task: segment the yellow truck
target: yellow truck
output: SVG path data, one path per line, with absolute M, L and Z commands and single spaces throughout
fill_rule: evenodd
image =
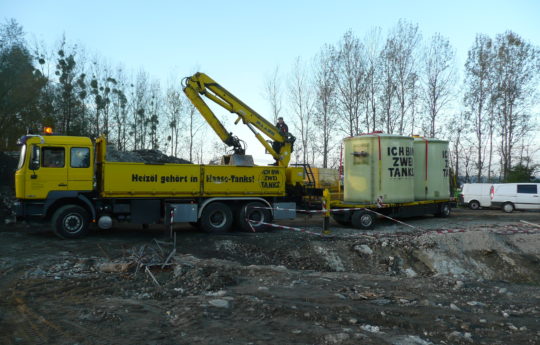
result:
M 114 220 L 138 224 L 150 224 L 176 222 L 196 223 L 205 232 L 227 232 L 233 227 L 245 230 L 258 227 L 257 223 L 250 225 L 248 219 L 267 223 L 272 219 L 283 219 L 294 218 L 296 205 L 305 193 L 304 174 L 303 168 L 288 166 L 295 138 L 288 133 L 282 133 L 274 126 L 206 75 L 199 73 L 184 80 L 184 92 L 222 140 L 233 148 L 234 154 L 223 156 L 222 165 L 177 164 L 155 164 L 106 161 L 107 143 L 103 137 L 94 141 L 86 137 L 46 135 L 27 135 L 20 139 L 21 150 L 20 161 L 15 175 L 16 187 L 16 199 L 15 208 L 18 219 L 36 219 L 51 223 L 54 233 L 63 238 L 77 238 L 87 234 L 89 223 L 94 222 L 102 229 L 111 228 Z M 200 96 L 205 96 L 238 116 L 237 124 L 240 120 L 247 125 L 276 161 L 273 166 L 255 166 L 251 157 L 246 155 L 239 139 L 227 132 Z M 257 129 L 274 141 L 273 146 L 266 142 Z

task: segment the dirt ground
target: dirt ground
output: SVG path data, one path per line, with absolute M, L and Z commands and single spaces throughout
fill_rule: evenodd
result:
M 220 235 L 201 234 L 189 226 L 176 227 L 176 252 L 164 228 L 156 226 L 146 230 L 124 227 L 107 231 L 96 231 L 84 239 L 69 241 L 59 239 L 44 229 L 18 224 L 0 225 L 0 344 L 391 344 L 414 345 L 437 344 L 540 344 L 540 228 L 522 222 L 540 223 L 540 212 L 517 212 L 505 214 L 497 210 L 454 209 L 450 218 L 419 217 L 406 220 L 413 228 L 382 219 L 374 231 L 358 231 L 331 223 L 331 235 L 323 236 L 288 230 Z M 320 234 L 321 217 L 300 218 L 294 221 L 279 223 L 304 228 Z

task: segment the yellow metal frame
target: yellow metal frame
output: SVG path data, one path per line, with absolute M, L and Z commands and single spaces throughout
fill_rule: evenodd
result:
M 238 119 L 235 121 L 235 125 L 241 120 L 253 133 L 258 140 L 273 157 L 281 167 L 287 167 L 290 160 L 295 138 L 289 134 L 283 135 L 279 129 L 232 94 L 207 75 L 202 73 L 198 73 L 185 79 L 183 91 L 189 99 L 225 144 L 232 146 L 236 153 L 244 154 L 244 150 L 241 146 L 239 139 L 228 132 L 219 120 L 201 97 L 201 95 L 206 97 L 230 112 L 238 115 Z M 257 129 L 274 141 L 281 143 L 280 152 L 276 152 L 272 147 L 256 129 Z

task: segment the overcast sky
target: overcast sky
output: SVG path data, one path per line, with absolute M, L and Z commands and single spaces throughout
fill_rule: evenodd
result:
M 533 44 L 540 46 L 540 0 L 486 0 L 418 1 L 413 0 L 345 1 L 302 1 L 298 0 L 246 1 L 157 1 L 94 0 L 90 1 L 0 0 L 0 19 L 14 18 L 23 26 L 29 42 L 42 41 L 50 48 L 65 34 L 69 42 L 82 44 L 90 55 L 98 54 L 114 65 L 121 63 L 128 70 L 136 71 L 141 68 L 165 83 L 173 77 L 178 80 L 198 70 L 206 73 L 262 114 L 270 119 L 269 108 L 262 95 L 265 78 L 278 66 L 282 72 L 289 72 L 296 56 L 309 62 L 325 43 L 336 43 L 349 28 L 361 39 L 372 27 L 381 27 L 384 36 L 402 18 L 418 25 L 425 39 L 437 32 L 448 38 L 457 52 L 459 66 L 462 66 L 477 33 L 483 33 L 492 36 L 511 29 Z

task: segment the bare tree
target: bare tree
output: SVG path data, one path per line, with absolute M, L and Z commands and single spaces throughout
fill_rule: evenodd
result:
M 132 95 L 132 108 L 133 114 L 132 125 L 132 129 L 134 144 L 134 149 L 146 148 L 146 140 L 148 117 L 147 113 L 149 85 L 148 77 L 147 73 L 141 70 L 137 75 Z
M 279 69 L 277 65 L 272 74 L 267 77 L 264 88 L 264 96 L 269 103 L 271 108 L 271 113 L 273 117 L 273 122 L 277 124 L 277 120 L 280 115 L 282 107 L 281 81 L 279 75 Z
M 396 127 L 399 120 L 398 112 L 394 110 L 397 106 L 395 98 L 396 88 L 394 81 L 394 73 L 391 42 L 387 41 L 384 48 L 381 53 L 379 69 L 380 67 L 380 92 L 378 102 L 381 109 L 379 110 L 381 124 L 387 133 L 394 133 Z
M 117 83 L 116 84 L 111 93 L 111 107 L 112 117 L 115 123 L 116 135 L 116 143 L 118 150 L 126 150 L 127 142 L 128 107 L 128 100 L 126 94 L 127 81 L 123 69 L 119 66 L 116 70 L 114 78 Z
M 486 145 L 485 141 L 489 115 L 488 106 L 491 97 L 492 81 L 493 51 L 493 42 L 488 36 L 482 35 L 477 35 L 473 47 L 469 50 L 467 60 L 465 66 L 465 90 L 464 103 L 469 109 L 470 113 L 469 120 L 473 129 L 475 138 L 477 179 L 481 179 L 484 166 L 484 156 Z
M 151 84 L 149 92 L 148 116 L 147 121 L 147 125 L 149 138 L 150 147 L 155 150 L 159 148 L 159 143 L 160 139 L 159 135 L 159 128 L 163 99 L 162 101 L 161 89 L 160 84 L 158 80 L 154 80 Z
M 322 166 L 327 169 L 331 145 L 331 141 L 335 134 L 335 126 L 337 121 L 336 84 L 335 74 L 336 62 L 336 51 L 331 45 L 325 45 L 315 58 L 314 69 L 315 108 L 314 115 L 314 123 L 318 136 L 319 140 L 313 140 L 314 147 L 313 152 L 319 152 L 322 157 Z
M 186 125 L 185 129 L 187 133 L 184 136 L 185 142 L 189 155 L 189 161 L 193 162 L 196 154 L 198 159 L 201 163 L 203 157 L 202 150 L 203 142 L 201 139 L 200 146 L 200 155 L 199 151 L 195 151 L 195 147 L 197 146 L 199 129 L 200 130 L 203 124 L 200 118 L 200 116 L 196 108 L 190 103 L 185 109 Z
M 370 30 L 367 34 L 364 41 L 366 61 L 366 65 L 365 86 L 366 90 L 365 94 L 366 128 L 368 132 L 370 131 L 374 132 L 378 127 L 377 95 L 379 94 L 380 88 L 379 76 L 380 72 L 381 46 L 382 42 L 381 35 L 381 29 L 377 27 Z
M 185 97 L 181 89 L 178 84 L 173 82 L 169 86 L 166 93 L 166 97 L 164 106 L 167 117 L 168 126 L 170 130 L 170 134 L 167 139 L 170 144 L 170 151 L 172 156 L 178 156 L 178 148 L 180 141 L 179 135 L 183 128 L 184 124 L 183 114 L 186 110 Z
M 347 31 L 338 44 L 337 50 L 338 54 L 337 64 L 335 70 L 338 94 L 337 97 L 343 119 L 343 125 L 342 129 L 347 135 L 352 136 L 359 134 L 363 128 L 368 128 L 362 126 L 360 120 L 362 113 L 362 108 L 365 97 L 366 83 L 365 85 L 366 71 L 366 67 L 364 46 L 356 36 L 351 31 Z
M 302 60 L 298 57 L 294 62 L 289 81 L 290 109 L 294 117 L 294 125 L 296 130 L 295 135 L 300 137 L 300 149 L 302 156 L 302 163 L 304 164 L 308 163 L 308 154 L 310 146 L 310 138 L 312 130 L 313 102 L 313 96 L 308 78 L 308 74 Z
M 497 129 L 500 136 L 501 170 L 502 176 L 505 180 L 512 165 L 514 145 L 531 132 L 531 114 L 533 110 L 533 105 L 538 104 L 536 100 L 537 86 L 540 71 L 539 50 L 510 30 L 503 34 L 497 35 L 494 46 L 495 50 L 494 64 L 495 84 L 495 92 L 497 119 Z
M 427 111 L 426 116 L 428 132 L 426 134 L 431 137 L 435 137 L 438 132 L 436 125 L 438 116 L 442 109 L 452 100 L 453 88 L 456 80 L 455 61 L 455 54 L 454 50 L 451 46 L 449 40 L 443 37 L 439 34 L 435 34 L 426 48 L 423 55 L 422 70 L 422 100 Z
M 451 166 L 453 170 L 456 177 L 459 177 L 460 171 L 460 161 L 462 160 L 464 153 L 464 147 L 463 138 L 467 135 L 468 129 L 469 124 L 467 120 L 467 114 L 463 112 L 454 115 L 452 120 L 448 124 L 447 134 L 450 141 L 450 152 L 452 157 L 451 162 Z
M 397 130 L 398 134 L 405 134 L 407 118 L 413 104 L 414 94 L 416 90 L 418 81 L 417 48 L 421 40 L 421 36 L 417 25 L 414 25 L 404 20 L 400 20 L 387 39 L 386 52 L 385 56 L 389 61 L 390 65 L 393 70 L 393 81 L 396 87 L 395 92 L 398 107 L 399 119 Z

